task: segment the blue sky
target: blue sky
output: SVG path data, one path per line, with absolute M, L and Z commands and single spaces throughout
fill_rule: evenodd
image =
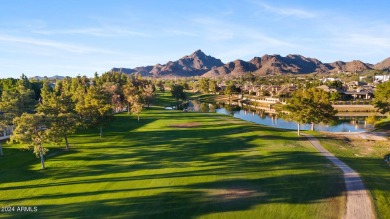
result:
M 30 77 L 37 75 L 43 76 L 62 75 L 74 76 L 81 75 L 93 76 L 94 72 L 102 73 L 114 67 L 133 67 L 166 63 L 170 60 L 176 60 L 199 49 L 210 55 L 219 58 L 225 63 L 236 59 L 249 60 L 255 56 L 261 56 L 265 54 L 298 54 L 319 59 L 324 62 L 360 60 L 374 64 L 390 56 L 390 3 L 386 1 L 356 1 L 348 0 L 330 1 L 226 0 L 200 0 L 196 1 L 158 0 L 96 0 L 92 1 L 82 0 L 34 0 L 1 1 L 0 26 L 0 78 L 11 77 L 18 77 L 23 73 Z

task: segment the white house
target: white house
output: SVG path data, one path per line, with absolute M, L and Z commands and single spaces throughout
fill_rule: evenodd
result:
M 340 81 L 342 80 L 338 78 L 324 78 L 319 80 L 323 83 L 330 81 L 328 82 Z
M 390 80 L 390 75 L 378 75 L 374 76 L 374 82 L 385 82 Z

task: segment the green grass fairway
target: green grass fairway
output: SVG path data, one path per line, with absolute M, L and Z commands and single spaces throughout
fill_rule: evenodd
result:
M 238 218 L 341 218 L 344 210 L 343 182 L 338 170 L 316 152 L 308 142 L 296 136 L 296 133 L 273 129 L 221 115 L 210 113 L 188 113 L 163 109 L 156 107 L 143 112 L 140 123 L 126 114 L 119 114 L 110 128 L 106 129 L 103 138 L 98 137 L 98 130 L 89 130 L 70 137 L 71 151 L 65 151 L 53 148 L 46 158 L 47 170 L 40 170 L 39 160 L 29 151 L 20 150 L 18 145 L 5 145 L 5 156 L 0 159 L 0 206 L 13 206 L 15 211 L 7 213 L 0 212 L 0 217 L 51 218 Z M 38 206 L 37 212 L 29 213 L 16 212 L 18 206 Z

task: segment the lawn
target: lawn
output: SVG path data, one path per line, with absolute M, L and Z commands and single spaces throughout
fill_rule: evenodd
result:
M 295 132 L 273 129 L 214 113 L 189 113 L 172 110 L 163 110 L 162 107 L 155 106 L 143 111 L 140 122 L 125 113 L 116 115 L 116 119 L 111 126 L 105 130 L 105 137 L 99 138 L 97 129 L 85 130 L 70 137 L 71 151 L 65 151 L 53 146 L 46 157 L 46 170 L 40 170 L 39 160 L 29 151 L 22 151 L 18 145 L 6 145 L 4 149 L 5 156 L 0 158 L 0 206 L 8 206 L 15 207 L 13 212 L 5 213 L 0 211 L 0 217 L 57 218 L 255 218 L 341 218 L 344 212 L 345 200 L 342 191 L 344 186 L 338 170 L 314 150 L 310 144 L 302 138 L 297 137 Z M 37 207 L 37 212 L 27 213 L 16 212 L 18 206 L 26 206 Z M 170 102 L 166 96 L 160 96 L 163 105 Z
M 346 141 L 344 139 L 340 139 L 329 137 L 324 138 L 320 138 L 321 144 L 338 157 L 358 172 L 362 177 L 365 184 L 368 188 L 373 198 L 373 201 L 375 205 L 377 217 L 385 219 L 390 217 L 390 166 L 384 162 L 384 156 L 390 153 L 390 143 L 385 141 L 371 141 L 354 139 Z
M 187 92 L 186 94 L 189 99 L 195 99 L 202 102 L 208 103 L 212 103 L 221 102 L 219 103 L 227 102 L 229 101 L 229 97 L 225 95 L 215 94 L 207 94 L 199 93 Z
M 386 118 L 381 120 L 376 123 L 375 128 L 378 131 L 385 131 L 389 133 L 390 133 L 390 116 L 389 116 Z

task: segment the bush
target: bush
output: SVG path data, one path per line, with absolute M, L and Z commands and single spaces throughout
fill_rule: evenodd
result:
M 379 117 L 374 115 L 370 115 L 372 116 L 368 116 L 366 119 L 366 122 L 369 124 L 374 124 L 378 121 Z

